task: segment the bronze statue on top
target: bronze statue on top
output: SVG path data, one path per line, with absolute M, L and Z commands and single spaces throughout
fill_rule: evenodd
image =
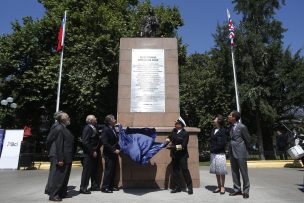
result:
M 142 22 L 140 33 L 140 37 L 156 37 L 156 30 L 159 26 L 159 24 L 158 20 L 155 15 L 154 17 L 154 12 L 152 8 L 149 8 L 148 13 L 148 15 L 144 17 L 143 21 Z

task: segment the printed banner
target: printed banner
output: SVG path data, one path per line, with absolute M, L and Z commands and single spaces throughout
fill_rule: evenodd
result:
M 0 158 L 1 156 L 2 149 L 3 147 L 3 143 L 5 131 L 4 129 L 0 129 Z
M 24 130 L 22 129 L 20 130 L 6 130 L 5 132 L 5 136 L 3 144 L 2 154 L 0 160 L 0 169 L 17 169 L 18 167 L 19 158 L 21 143 L 23 138 Z

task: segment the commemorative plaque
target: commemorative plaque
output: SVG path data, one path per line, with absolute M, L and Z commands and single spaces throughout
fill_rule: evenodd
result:
M 165 112 L 165 82 L 164 59 L 164 49 L 132 49 L 132 61 L 131 84 L 131 107 L 130 112 Z

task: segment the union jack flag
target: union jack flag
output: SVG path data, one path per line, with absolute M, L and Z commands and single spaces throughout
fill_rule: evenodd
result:
M 230 45 L 233 46 L 234 46 L 234 37 L 235 39 L 234 27 L 233 22 L 230 16 L 229 10 L 227 8 L 227 14 L 229 26 L 229 31 Z

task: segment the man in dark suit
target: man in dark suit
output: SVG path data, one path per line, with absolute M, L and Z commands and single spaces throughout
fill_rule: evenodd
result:
M 57 131 L 55 130 L 58 125 L 60 125 L 61 124 L 57 121 L 58 115 L 59 113 L 63 113 L 60 111 L 58 113 L 57 111 L 54 115 L 55 122 L 50 129 L 49 133 L 47 137 L 46 144 L 46 149 L 49 153 L 52 144 L 54 140 L 56 135 L 57 135 Z M 45 188 L 45 194 L 48 194 L 49 196 L 49 189 L 52 182 L 52 177 L 53 179 L 56 169 L 56 163 L 50 161 L 50 166 L 48 179 L 47 184 Z
M 74 151 L 74 137 L 71 133 L 66 127 L 70 124 L 70 120 L 69 115 L 63 112 L 56 113 L 56 120 L 58 123 L 57 125 L 53 126 L 47 140 L 48 146 L 50 146 L 49 154 L 50 160 L 52 165 L 56 167 L 53 176 L 50 181 L 49 188 L 48 192 L 50 201 L 62 201 L 62 198 L 67 198 L 72 197 L 67 194 L 67 187 L 70 175 L 73 157 Z
M 243 124 L 239 122 L 241 116 L 239 112 L 233 110 L 228 117 L 228 121 L 231 125 L 230 136 L 231 138 L 229 150 L 230 155 L 231 169 L 232 173 L 233 181 L 234 192 L 230 193 L 230 196 L 242 195 L 241 185 L 240 178 L 240 172 L 243 180 L 243 198 L 247 199 L 249 196 L 250 183 L 249 181 L 247 163 L 248 150 L 250 145 L 250 136 L 247 127 Z
M 105 125 L 101 134 L 101 137 L 103 145 L 103 156 L 105 160 L 105 167 L 103 180 L 102 187 L 101 191 L 105 193 L 113 193 L 111 192 L 116 191 L 119 189 L 114 185 L 116 166 L 116 164 L 118 160 L 118 155 L 120 152 L 118 143 L 119 139 L 114 127 L 116 123 L 115 117 L 112 115 L 107 115 L 105 118 Z
M 167 142 L 171 142 L 171 147 L 170 155 L 172 159 L 171 165 L 172 163 L 173 174 L 172 178 L 174 186 L 173 190 L 170 192 L 173 193 L 181 192 L 181 187 L 182 181 L 180 175 L 180 168 L 182 171 L 182 173 L 186 183 L 188 189 L 188 193 L 189 195 L 193 194 L 193 192 L 192 179 L 189 171 L 188 166 L 187 160 L 189 156 L 187 147 L 189 139 L 189 135 L 188 133 L 184 128 L 186 125 L 183 119 L 180 117 L 175 123 L 175 127 L 172 132 L 166 140 Z
M 95 116 L 93 115 L 88 115 L 86 119 L 87 124 L 84 128 L 82 134 L 83 156 L 84 154 L 83 163 L 83 169 L 81 178 L 80 193 L 85 194 L 90 194 L 91 192 L 90 191 L 100 191 L 98 180 L 98 169 L 100 153 L 100 141 L 98 133 L 96 128 L 97 120 Z M 89 192 L 87 188 L 88 187 L 90 178 L 91 178 L 91 187 Z

